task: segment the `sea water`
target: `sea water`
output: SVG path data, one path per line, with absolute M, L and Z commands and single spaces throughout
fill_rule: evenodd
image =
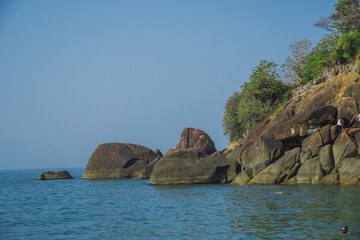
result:
M 126 179 L 110 180 L 85 180 L 81 178 L 84 169 L 67 169 L 75 179 L 40 181 L 35 180 L 44 170 L 24 170 L 0 171 L 0 239 L 148 239 L 360 239 L 360 186 L 295 185 L 291 186 L 274 185 L 266 186 L 195 185 L 167 186 L 147 186 L 147 180 Z M 347 225 L 351 234 L 341 234 L 340 230 L 342 225 Z M 277 194 L 284 191 L 290 194 Z

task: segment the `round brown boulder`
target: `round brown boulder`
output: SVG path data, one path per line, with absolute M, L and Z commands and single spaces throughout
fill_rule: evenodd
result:
M 135 178 L 140 176 L 143 169 L 150 163 L 159 155 L 154 152 L 146 147 L 134 144 L 124 143 L 106 143 L 98 146 L 98 147 L 95 151 L 90 158 L 82 178 L 91 179 L 121 178 Z
M 216 150 L 214 142 L 212 140 L 209 135 L 207 135 L 204 131 L 197 129 L 189 128 L 185 128 L 182 133 L 181 136 L 180 141 L 176 146 L 175 150 L 178 151 L 178 150 L 191 149 L 197 149 L 204 153 L 210 155 L 217 151 Z

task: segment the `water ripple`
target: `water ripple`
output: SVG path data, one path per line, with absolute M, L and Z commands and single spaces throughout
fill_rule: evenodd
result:
M 0 182 L 1 186 L 0 197 L 0 239 L 147 239 L 359 239 L 360 227 L 360 186 L 314 186 L 308 185 L 286 186 L 243 186 L 235 187 L 227 185 L 163 186 L 146 186 L 147 180 L 122 179 L 118 180 L 81 180 L 82 169 L 73 169 L 69 172 L 76 178 L 72 180 L 38 181 L 34 180 L 44 170 L 8 171 L 0 171 Z M 339 232 L 342 225 L 347 225 L 353 234 L 342 236 Z M 276 192 L 287 192 L 292 195 L 280 195 Z

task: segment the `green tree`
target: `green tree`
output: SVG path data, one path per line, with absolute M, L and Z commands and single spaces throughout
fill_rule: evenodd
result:
M 305 63 L 302 78 L 303 85 L 310 81 L 316 80 L 322 76 L 322 71 L 324 67 L 331 65 L 335 63 L 334 54 L 335 56 L 335 50 L 337 45 L 338 37 L 332 35 L 328 35 L 321 39 L 319 42 L 312 50 L 304 60 Z
M 230 141 L 234 141 L 243 137 L 247 132 L 274 112 L 278 105 L 282 104 L 283 96 L 290 97 L 292 93 L 284 94 L 288 89 L 287 85 L 279 80 L 279 75 L 276 69 L 277 65 L 275 63 L 262 60 L 258 66 L 254 69 L 249 82 L 245 83 L 241 86 L 241 93 L 235 92 L 228 100 L 225 106 L 225 110 L 223 120 L 224 134 L 228 136 Z
M 238 106 L 237 113 L 238 117 L 237 121 L 241 127 L 239 134 L 244 135 L 242 134 L 247 134 L 249 130 L 250 130 L 267 118 L 267 117 L 273 113 L 274 109 L 272 106 L 270 101 L 263 102 L 259 99 L 252 97 L 245 96 L 241 98 L 238 104 Z
M 340 62 L 341 63 L 348 63 L 348 62 L 356 57 L 360 51 L 360 32 L 356 30 L 352 31 L 353 32 L 343 34 L 339 39 L 337 45 L 335 49 L 335 54 L 334 58 L 335 60 Z
M 287 88 L 285 84 L 281 81 L 276 69 L 277 65 L 273 62 L 269 62 L 265 60 L 261 60 L 259 65 L 253 70 L 248 83 L 244 83 L 241 88 L 243 94 L 249 97 L 253 97 L 260 100 L 264 103 L 268 101 L 272 104 L 273 103 L 286 92 Z

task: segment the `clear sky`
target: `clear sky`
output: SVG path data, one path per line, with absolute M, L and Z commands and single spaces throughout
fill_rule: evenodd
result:
M 224 0 L 162 0 L 131 0 L 105 1 L 81 0 L 35 1 L 0 0 L 0 169 L 55 168 L 85 167 L 91 154 L 99 144 L 109 142 L 123 142 L 140 144 L 153 149 L 158 148 L 164 153 L 170 148 L 174 148 L 184 127 L 200 128 L 210 135 L 219 151 L 227 147 L 227 137 L 223 135 L 222 121 L 225 102 L 233 92 L 240 90 L 240 85 L 249 79 L 252 69 L 263 59 L 282 64 L 286 56 L 289 44 L 306 38 L 316 43 L 325 32 L 313 26 L 314 21 L 333 12 L 334 0 Z

